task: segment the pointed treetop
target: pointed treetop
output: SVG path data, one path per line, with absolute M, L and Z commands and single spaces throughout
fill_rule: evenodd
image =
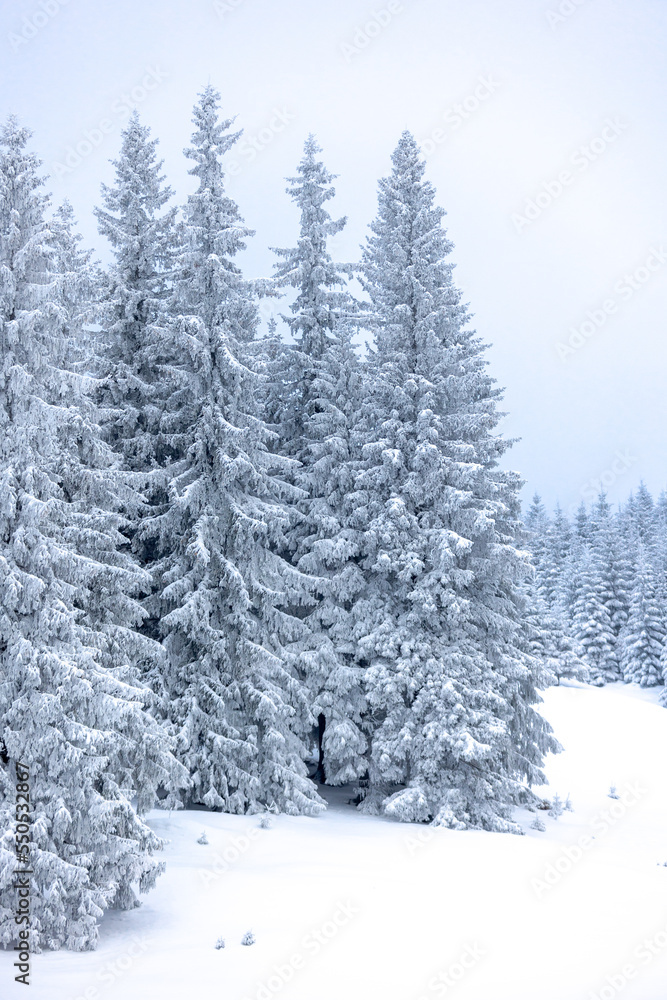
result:
M 33 134 L 31 130 L 21 125 L 18 116 L 14 114 L 10 114 L 4 122 L 0 131 L 0 142 L 10 148 L 23 149 Z
M 192 135 L 192 146 L 184 148 L 184 155 L 195 162 L 195 166 L 190 169 L 189 174 L 202 178 L 213 161 L 218 161 L 220 157 L 232 147 L 242 134 L 242 129 L 232 134 L 228 131 L 235 121 L 235 117 L 221 120 L 219 116 L 221 100 L 220 94 L 210 83 L 199 95 L 199 99 L 193 110 L 193 124 L 197 127 Z
M 322 149 L 312 132 L 305 141 L 303 156 L 297 169 L 297 175 L 286 178 L 288 182 L 287 193 L 291 195 L 299 206 L 303 208 L 308 204 L 318 209 L 327 201 L 335 196 L 335 190 L 332 183 L 338 176 L 329 172 L 322 161 L 318 159 L 318 154 L 322 153 Z M 327 234 L 332 235 L 341 230 L 348 221 L 345 217 L 334 222 L 327 216 L 328 227 Z M 304 223 L 308 221 L 302 217 L 302 236 L 304 233 Z
M 121 134 L 121 148 L 118 157 L 111 162 L 115 169 L 115 183 L 111 185 L 101 184 L 103 208 L 95 208 L 99 232 L 108 239 L 114 249 L 119 250 L 131 273 L 136 265 L 137 254 L 141 255 L 135 240 L 145 241 L 149 232 L 153 234 L 148 241 L 154 238 L 156 229 L 164 225 L 170 227 L 177 209 L 168 209 L 164 220 L 159 219 L 159 212 L 172 197 L 173 191 L 165 182 L 165 177 L 162 171 L 163 161 L 157 159 L 156 149 L 159 140 L 151 138 L 150 127 L 141 124 L 138 113 L 134 110 Z

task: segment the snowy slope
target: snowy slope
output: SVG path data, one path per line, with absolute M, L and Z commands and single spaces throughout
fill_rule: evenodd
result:
M 261 830 L 258 818 L 194 812 L 151 815 L 152 826 L 171 841 L 165 853 L 168 869 L 139 911 L 107 915 L 98 951 L 84 954 L 50 953 L 34 959 L 31 1000 L 169 1000 L 194 996 L 227 1000 L 362 1000 L 417 1000 L 445 996 L 471 1000 L 587 1000 L 591 997 L 660 1000 L 667 995 L 667 875 L 666 712 L 653 692 L 616 684 L 598 690 L 578 684 L 547 691 L 544 709 L 566 751 L 548 761 L 549 794 L 571 795 L 574 810 L 554 821 L 542 812 L 547 832 L 529 830 L 533 814 L 519 814 L 527 836 L 446 831 L 360 816 L 346 804 L 345 792 L 333 791 L 330 810 L 320 819 L 280 817 Z M 11 956 L 0 953 L 1 997 L 21 996 L 12 979 Z M 253 947 L 242 947 L 240 939 L 250 928 L 257 938 Z M 613 782 L 622 798 L 614 801 L 607 794 Z M 213 947 L 221 935 L 227 941 L 224 950 Z M 210 844 L 195 842 L 204 829 Z

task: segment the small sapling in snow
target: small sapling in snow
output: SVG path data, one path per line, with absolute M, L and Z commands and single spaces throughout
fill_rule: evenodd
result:
M 564 810 L 564 805 L 559 795 L 556 793 L 554 797 L 550 808 L 548 814 L 551 818 L 557 819 L 561 816 Z

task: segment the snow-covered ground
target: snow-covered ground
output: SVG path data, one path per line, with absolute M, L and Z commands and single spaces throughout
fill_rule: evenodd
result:
M 139 911 L 109 914 L 104 920 L 100 947 L 93 954 L 49 953 L 33 959 L 31 1000 L 172 1000 L 199 996 L 203 1000 L 418 1000 L 445 996 L 465 1000 L 612 1000 L 663 1000 L 667 993 L 667 825 L 667 711 L 658 705 L 656 692 L 618 684 L 598 690 L 581 685 L 550 689 L 543 709 L 566 751 L 548 761 L 549 796 L 570 794 L 574 809 L 555 820 L 540 812 L 547 832 L 530 830 L 534 814 L 518 813 L 527 836 L 450 831 L 361 816 L 348 805 L 341 789 L 329 794 L 331 807 L 320 819 L 274 817 L 270 829 L 261 829 L 259 817 L 239 817 L 195 811 L 150 816 L 156 830 L 171 841 L 166 850 L 167 871 Z M 10 953 L 0 953 L 1 997 L 22 995 L 13 980 Z M 250 948 L 239 943 L 249 929 L 257 940 Z M 607 796 L 614 783 L 620 799 Z M 209 845 L 196 843 L 203 830 Z M 214 948 L 221 936 L 225 949 Z

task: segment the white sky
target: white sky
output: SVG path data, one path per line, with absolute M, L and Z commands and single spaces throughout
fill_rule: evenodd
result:
M 191 108 L 202 85 L 210 81 L 222 92 L 223 110 L 259 144 L 237 152 L 238 171 L 228 188 L 257 234 L 244 260 L 249 275 L 270 274 L 273 258 L 267 247 L 294 243 L 296 213 L 285 191 L 284 175 L 293 174 L 307 132 L 317 133 L 328 168 L 340 175 L 332 211 L 350 218 L 334 249 L 340 260 L 354 260 L 376 208 L 376 180 L 388 172 L 390 155 L 404 127 L 429 144 L 428 174 L 445 209 L 460 284 L 475 316 L 475 327 L 488 343 L 492 372 L 506 388 L 504 433 L 520 438 L 508 460 L 550 504 L 575 505 L 604 479 L 613 500 L 624 498 L 643 478 L 655 493 L 667 485 L 666 417 L 667 207 L 665 196 L 667 1 L 657 0 L 338 0 L 334 4 L 313 0 L 67 0 L 6 0 L 0 7 L 0 117 L 14 111 L 35 131 L 34 145 L 50 174 L 54 199 L 71 199 L 87 243 L 107 255 L 91 214 L 102 180 L 110 181 L 128 94 L 159 140 L 170 182 L 181 202 L 192 187 L 181 150 L 189 141 Z M 599 323 L 565 359 L 556 351 L 586 319 L 592 309 Z M 542 190 L 541 204 L 525 226 L 517 218 Z M 83 142 L 84 155 L 65 171 L 67 150 Z M 568 182 L 558 197 L 554 182 L 565 170 Z M 588 146 L 590 163 L 576 150 Z M 464 103 L 465 120 L 454 109 Z

